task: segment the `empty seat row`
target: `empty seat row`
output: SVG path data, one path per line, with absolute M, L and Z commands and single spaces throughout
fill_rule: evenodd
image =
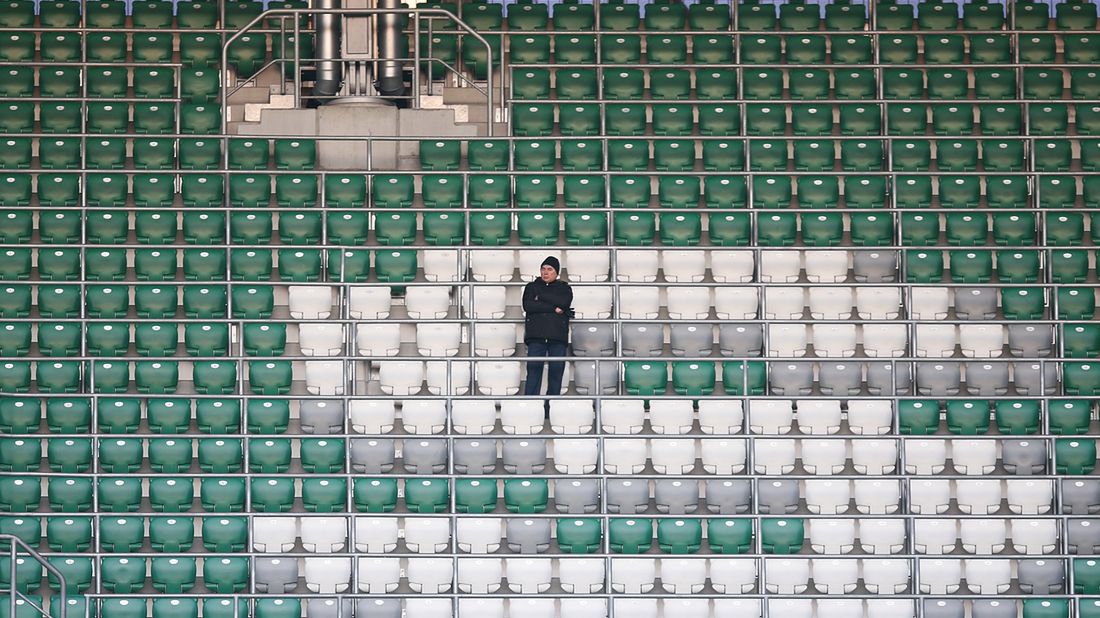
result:
M 217 6 L 196 2 L 174 4 L 157 0 L 143 0 L 131 3 L 114 0 L 104 0 L 88 3 L 85 15 L 81 16 L 82 4 L 68 0 L 57 0 L 39 4 L 15 0 L 4 4 L 0 17 L 4 26 L 10 28 L 32 27 L 36 25 L 41 28 L 75 28 L 83 24 L 86 28 L 108 29 L 126 27 L 128 15 L 133 28 L 150 29 L 172 28 L 174 22 L 176 27 L 186 29 L 215 29 L 222 15 Z M 240 28 L 263 12 L 265 3 L 248 0 L 240 0 L 225 4 L 225 28 Z M 305 5 L 291 0 L 267 3 L 269 8 L 299 8 Z

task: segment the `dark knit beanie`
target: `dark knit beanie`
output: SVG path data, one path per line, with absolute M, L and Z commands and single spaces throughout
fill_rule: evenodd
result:
M 555 272 L 560 274 L 560 263 L 558 259 L 553 256 L 549 256 L 544 260 L 540 266 L 549 266 L 555 270 Z

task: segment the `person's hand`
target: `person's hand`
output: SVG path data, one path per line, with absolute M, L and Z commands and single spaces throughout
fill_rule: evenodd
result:
M 563 310 L 559 307 L 555 307 L 555 313 L 560 315 L 563 314 Z

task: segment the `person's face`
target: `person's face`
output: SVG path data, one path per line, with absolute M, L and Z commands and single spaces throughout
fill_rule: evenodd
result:
M 548 283 L 552 282 L 558 278 L 558 274 L 555 269 L 548 265 L 542 265 L 541 268 L 541 278 L 544 282 Z

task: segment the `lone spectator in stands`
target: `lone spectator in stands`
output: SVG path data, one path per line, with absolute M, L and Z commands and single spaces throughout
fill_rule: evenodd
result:
M 525 315 L 525 330 L 524 339 L 529 357 L 562 357 L 566 355 L 569 336 L 569 322 L 572 312 L 573 293 L 568 284 L 559 278 L 560 264 L 557 258 L 550 256 L 542 262 L 539 277 L 525 286 L 522 302 Z M 527 364 L 525 395 L 540 395 L 545 361 L 529 360 Z M 549 361 L 548 381 L 546 394 L 553 397 L 560 394 L 565 365 L 563 360 Z M 549 411 L 549 400 L 545 407 Z

